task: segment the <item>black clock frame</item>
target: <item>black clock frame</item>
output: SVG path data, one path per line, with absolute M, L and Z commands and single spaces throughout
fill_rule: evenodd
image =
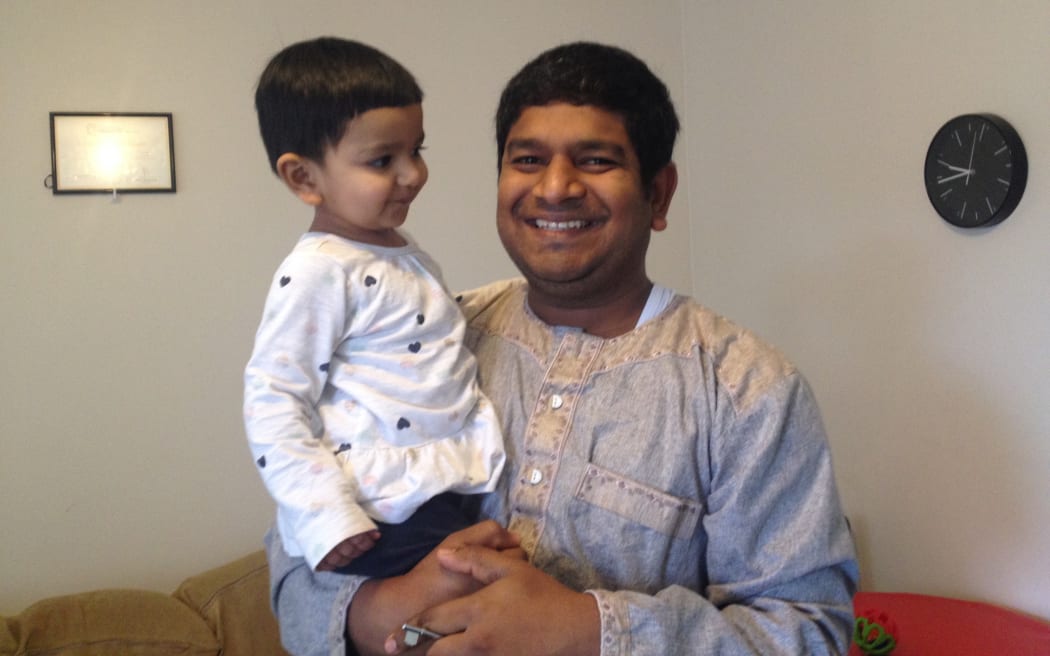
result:
M 986 113 L 959 115 L 944 124 L 933 138 L 927 151 L 924 167 L 924 181 L 928 197 L 935 210 L 944 220 L 960 228 L 988 227 L 1002 222 L 1017 208 L 1025 189 L 1028 170 L 1026 153 L 1023 143 L 1015 129 L 1006 121 L 997 115 Z M 950 164 L 941 158 L 950 140 L 959 138 L 954 134 L 962 127 L 971 141 L 970 151 L 974 153 L 978 140 L 982 139 L 983 133 L 973 134 L 982 127 L 991 128 L 1000 137 L 1007 150 L 1007 162 L 997 165 L 1009 170 L 1010 176 L 1006 182 L 1006 193 L 995 205 L 991 205 L 991 195 L 985 194 L 985 206 L 968 218 L 966 211 L 960 215 L 959 207 L 951 205 L 944 198 L 954 190 L 943 187 L 945 175 L 970 182 L 969 175 L 978 175 L 978 170 L 971 158 L 964 169 L 961 162 Z M 984 158 L 1001 156 L 998 151 L 991 153 L 983 150 L 980 155 Z M 970 193 L 972 200 L 977 198 L 977 186 Z M 983 167 L 992 161 L 986 158 L 985 162 L 977 161 Z M 977 183 L 992 184 L 987 178 Z M 1003 184 L 1004 180 L 997 178 L 994 183 Z M 965 150 L 965 144 L 959 141 L 959 146 Z

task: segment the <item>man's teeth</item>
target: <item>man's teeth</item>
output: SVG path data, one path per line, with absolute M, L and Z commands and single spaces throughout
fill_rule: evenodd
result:
M 581 229 L 589 225 L 588 221 L 581 220 L 567 221 L 549 221 L 537 219 L 535 223 L 538 228 L 546 230 L 562 231 L 578 229 Z

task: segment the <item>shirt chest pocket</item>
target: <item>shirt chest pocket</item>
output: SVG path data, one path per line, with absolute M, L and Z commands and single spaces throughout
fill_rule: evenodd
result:
M 576 498 L 674 538 L 689 540 L 693 535 L 703 511 L 703 504 L 697 501 L 672 495 L 593 464 L 589 464 L 582 476 L 575 494 Z

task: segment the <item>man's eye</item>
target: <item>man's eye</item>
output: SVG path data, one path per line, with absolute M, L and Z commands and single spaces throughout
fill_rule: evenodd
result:
M 614 160 L 602 157 L 588 157 L 581 160 L 580 165 L 583 167 L 592 168 L 613 168 L 619 164 Z
M 539 157 L 528 155 L 514 157 L 511 161 L 512 164 L 522 166 L 532 166 L 542 163 Z

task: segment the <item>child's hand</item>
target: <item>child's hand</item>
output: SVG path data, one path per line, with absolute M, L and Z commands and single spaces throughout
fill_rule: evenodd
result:
M 353 560 L 372 548 L 380 537 L 379 530 L 372 530 L 349 537 L 335 546 L 322 560 L 317 567 L 317 571 L 331 571 L 346 566 Z

